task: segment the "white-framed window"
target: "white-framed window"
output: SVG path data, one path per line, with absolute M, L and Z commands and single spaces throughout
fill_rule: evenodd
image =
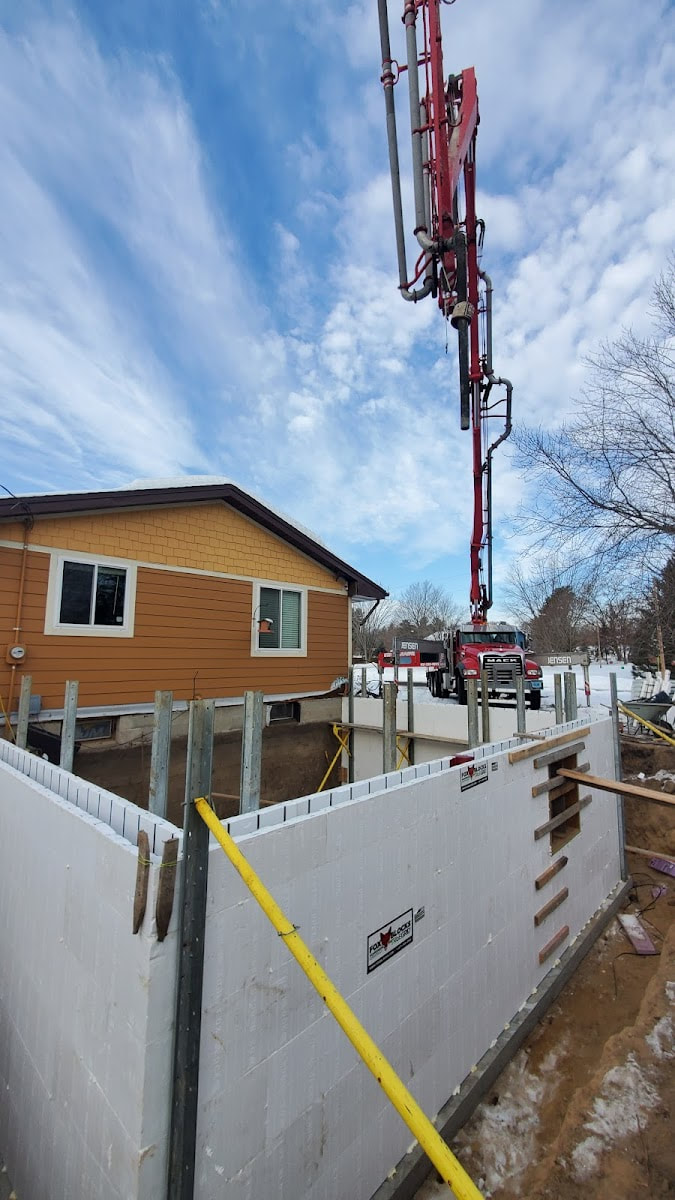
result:
M 253 612 L 252 655 L 289 656 L 307 656 L 307 590 L 301 587 L 265 581 L 261 581 L 253 587 Z
M 78 636 L 133 637 L 136 582 L 136 565 L 127 563 L 119 563 L 107 558 L 65 553 L 51 556 L 45 627 L 45 633 Z

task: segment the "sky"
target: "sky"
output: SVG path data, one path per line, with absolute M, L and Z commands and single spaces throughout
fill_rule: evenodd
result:
M 430 579 L 467 604 L 471 497 L 470 436 L 459 429 L 455 340 L 432 299 L 413 307 L 398 296 L 376 0 L 123 0 L 70 3 L 0 0 L 0 484 L 16 493 L 118 488 L 138 478 L 222 474 L 311 529 L 336 553 L 396 595 L 414 580 Z M 651 289 L 675 240 L 675 13 L 667 0 L 460 0 L 442 7 L 445 71 L 476 68 L 481 114 L 477 154 L 478 212 L 486 221 L 483 264 L 494 280 L 494 369 L 514 383 L 514 419 L 552 428 L 572 412 L 584 386 L 584 356 L 625 327 L 647 332 Z M 526 549 L 514 521 L 528 489 L 505 444 L 495 457 L 495 609 L 510 566 Z M 406 81 L 396 89 L 407 226 L 411 231 Z M 403 61 L 401 0 L 389 0 L 393 53 Z

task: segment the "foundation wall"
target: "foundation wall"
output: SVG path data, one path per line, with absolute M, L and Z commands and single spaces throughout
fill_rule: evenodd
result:
M 507 746 L 476 751 L 476 763 L 486 768 L 484 781 L 466 788 L 462 768 L 439 761 L 297 801 L 228 823 L 247 857 L 426 1112 L 433 1118 L 589 921 L 620 884 L 616 798 L 597 792 L 581 813 L 581 830 L 563 849 L 568 865 L 538 892 L 534 881 L 552 862 L 549 836 L 535 840 L 534 830 L 548 819 L 548 797 L 532 798 L 532 783 L 547 776 L 528 760 L 509 765 Z M 210 856 L 196 1197 L 206 1200 L 222 1189 L 228 1197 L 318 1200 L 338 1195 L 367 1200 L 410 1146 L 411 1136 L 324 1007 L 217 846 Z M 412 942 L 369 972 L 369 951 L 375 931 L 394 929 L 403 913 L 411 919 Z M 611 723 L 604 720 L 590 727 L 584 754 L 598 774 L 613 775 Z M 534 914 L 565 885 L 569 898 L 538 927 Z M 570 927 L 555 953 L 540 963 L 540 951 L 563 926 Z
M 547 989 L 547 975 L 593 917 L 610 903 L 621 883 L 616 798 L 597 791 L 581 813 L 579 832 L 564 846 L 564 869 L 537 891 L 535 881 L 561 854 L 533 832 L 549 818 L 548 796 L 532 797 L 532 784 L 548 777 L 530 758 L 510 764 L 507 757 L 520 743 L 509 741 L 474 750 L 473 776 L 446 758 L 233 818 L 226 824 L 251 863 L 428 1115 L 434 1117 L 517 1013 Z M 165 1196 L 176 962 L 176 911 L 166 941 L 158 944 L 153 916 L 162 844 L 177 829 L 7 744 L 0 742 L 0 913 L 1 982 L 0 1147 L 19 1194 L 37 1200 L 82 1196 L 95 1200 L 157 1200 Z M 406 1152 L 412 1138 L 215 842 L 209 861 L 195 1200 L 325 1200 L 337 1196 L 368 1200 Z M 138 827 L 148 828 L 151 850 L 149 907 L 139 936 L 131 935 Z M 613 775 L 611 721 L 579 722 L 564 727 L 580 732 L 593 773 Z M 563 887 L 568 897 L 537 926 L 533 917 Z M 540 962 L 541 950 L 564 928 L 555 952 Z
M 92 788 L 43 761 L 4 743 L 0 744 L 0 914 L 0 1150 L 18 1195 L 35 1200 L 62 1200 L 80 1197 L 104 1200 L 164 1200 L 176 944 L 174 930 L 161 945 L 155 939 L 152 919 L 162 841 L 174 831 L 109 794 Z M 132 936 L 132 914 L 137 862 L 135 843 L 140 825 L 148 830 L 151 849 L 148 912 L 140 934 Z M 70 794 L 73 804 L 51 788 Z

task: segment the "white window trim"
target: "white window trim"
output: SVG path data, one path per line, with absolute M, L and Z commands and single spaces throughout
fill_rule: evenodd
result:
M 268 580 L 256 580 L 253 585 L 252 594 L 253 598 L 251 640 L 251 657 L 280 657 L 287 658 L 307 657 L 307 634 L 308 588 L 292 583 Z M 301 647 L 297 649 L 289 648 L 261 648 L 258 644 L 258 626 L 260 606 L 260 590 L 265 587 L 295 592 L 300 594 Z
M 50 554 L 50 563 L 44 631 L 45 635 L 108 638 L 130 638 L 134 636 L 135 609 L 137 574 L 136 565 L 125 560 L 106 556 L 88 555 L 80 553 L 59 552 Z M 72 562 L 121 568 L 126 572 L 124 618 L 123 624 L 114 626 L 65 624 L 59 621 L 62 585 L 63 568 L 65 562 Z

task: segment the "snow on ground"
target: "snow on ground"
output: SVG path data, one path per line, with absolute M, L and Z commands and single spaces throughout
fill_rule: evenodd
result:
M 625 1064 L 613 1067 L 605 1074 L 600 1094 L 594 1101 L 591 1117 L 584 1127 L 590 1134 L 575 1147 L 572 1156 L 572 1166 L 575 1178 L 580 1184 L 595 1172 L 601 1154 L 615 1143 L 646 1126 L 648 1112 L 660 1104 L 659 1094 L 652 1085 L 645 1070 L 630 1053 Z
M 610 705 L 610 694 L 609 675 L 614 672 L 617 677 L 617 692 L 619 699 L 625 702 L 630 700 L 633 670 L 631 663 L 591 663 L 589 668 L 590 688 L 590 707 L 586 703 L 582 666 L 568 668 L 576 675 L 577 699 L 580 712 L 587 707 L 603 716 Z M 415 688 L 415 703 L 455 704 L 455 699 L 435 699 L 426 686 L 426 667 L 413 667 L 412 671 Z M 543 667 L 542 708 L 554 708 L 554 674 L 562 672 L 562 668 Z M 367 686 L 369 694 L 376 694 L 379 687 L 379 673 L 376 664 L 367 664 L 365 668 L 367 675 Z M 398 700 L 405 700 L 407 693 L 407 668 L 400 667 Z M 383 672 L 383 682 L 389 682 L 394 680 L 394 667 L 386 667 Z M 355 687 L 358 693 L 361 683 L 361 665 L 355 665 Z

